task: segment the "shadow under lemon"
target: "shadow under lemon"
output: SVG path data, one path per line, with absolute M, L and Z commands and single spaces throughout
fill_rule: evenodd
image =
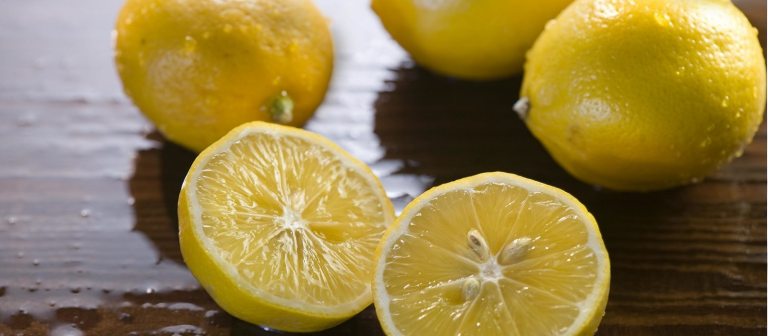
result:
M 375 131 L 385 151 L 385 158 L 417 163 L 404 167 L 406 172 L 434 177 L 437 185 L 482 172 L 501 171 L 513 173 L 549 184 L 573 186 L 580 183 L 559 168 L 539 143 L 530 133 L 512 108 L 517 99 L 522 77 L 518 76 L 508 79 L 486 82 L 462 81 L 433 74 L 406 61 L 398 68 L 393 70 L 393 79 L 388 82 L 388 90 L 380 92 L 375 103 Z
M 130 180 L 130 191 L 134 199 L 134 210 L 136 222 L 133 230 L 141 232 L 154 243 L 162 258 L 169 259 L 183 265 L 178 239 L 178 230 L 177 207 L 178 197 L 183 180 L 188 170 L 195 158 L 196 154 L 182 147 L 164 139 L 160 134 L 155 131 L 147 136 L 148 139 L 159 142 L 159 146 L 139 151 L 134 161 L 134 173 Z

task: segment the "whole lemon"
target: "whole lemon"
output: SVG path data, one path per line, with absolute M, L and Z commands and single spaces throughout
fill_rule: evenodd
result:
M 115 61 L 126 93 L 167 138 L 195 151 L 201 151 L 236 126 L 248 121 L 271 121 L 296 126 L 301 125 L 310 117 L 325 95 L 333 67 L 333 53 L 332 40 L 327 21 L 310 0 L 205 0 L 195 1 L 173 0 L 127 0 L 118 16 L 116 27 Z
M 538 1 L 522 0 L 373 0 L 372 7 L 390 34 L 411 56 L 417 63 L 435 72 L 450 76 L 474 80 L 482 80 L 506 77 L 521 72 L 527 51 L 544 28 L 547 21 L 553 18 L 573 0 L 542 0 Z
M 515 106 L 531 131 L 565 170 L 583 181 L 617 190 L 651 190 L 667 188 L 696 181 L 738 156 L 753 137 L 762 119 L 765 107 L 766 69 L 756 30 L 733 4 L 726 0 L 647 0 L 635 1 L 613 0 L 577 0 L 548 25 L 529 53 L 520 101 Z

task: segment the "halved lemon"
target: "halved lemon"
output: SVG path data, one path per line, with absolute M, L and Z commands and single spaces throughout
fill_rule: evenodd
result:
M 280 330 L 301 332 L 321 330 L 335 325 L 356 314 L 371 303 L 370 281 L 373 270 L 373 253 L 384 230 L 394 220 L 394 210 L 380 182 L 367 166 L 330 141 L 316 134 L 295 128 L 253 121 L 236 128 L 201 153 L 193 164 L 184 182 L 179 199 L 179 222 L 181 249 L 185 261 L 192 273 L 218 304 L 232 315 L 249 322 Z
M 374 284 L 374 301 L 380 322 L 388 335 L 589 335 L 594 333 L 602 317 L 608 297 L 610 277 L 609 258 L 594 218 L 574 197 L 559 189 L 515 175 L 504 173 L 486 173 L 462 179 L 431 189 L 411 202 L 385 234 L 377 250 Z

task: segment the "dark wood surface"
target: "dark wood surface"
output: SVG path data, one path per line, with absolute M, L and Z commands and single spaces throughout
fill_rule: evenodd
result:
M 180 182 L 195 155 L 162 139 L 122 94 L 112 63 L 110 33 L 120 0 L 5 0 L 0 2 L 0 335 L 105 335 L 148 334 L 269 335 L 268 331 L 230 317 L 209 298 L 184 266 L 177 243 L 175 206 Z M 618 193 L 600 190 L 573 179 L 554 163 L 511 110 L 519 88 L 521 78 L 485 83 L 472 83 L 438 77 L 413 65 L 395 43 L 388 38 L 364 1 L 329 0 L 319 3 L 333 22 L 337 54 L 332 90 L 307 128 L 328 136 L 373 166 L 398 208 L 429 186 L 480 172 L 497 170 L 513 172 L 563 188 L 584 202 L 597 218 L 612 260 L 611 295 L 599 335 L 764 335 L 766 326 L 766 135 L 765 124 L 742 157 L 699 184 L 656 193 Z M 372 308 L 323 335 L 375 335 L 382 334 Z M 765 1 L 738 1 L 765 40 Z

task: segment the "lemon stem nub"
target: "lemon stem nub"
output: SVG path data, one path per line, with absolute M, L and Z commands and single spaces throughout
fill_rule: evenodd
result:
M 293 113 L 294 103 L 286 91 L 282 91 L 279 96 L 273 99 L 269 111 L 272 121 L 279 123 L 284 124 L 291 122 L 293 118 Z
M 530 107 L 530 102 L 528 98 L 526 97 L 522 97 L 513 105 L 513 109 L 518 115 L 522 120 L 526 120 L 527 118 Z
M 462 298 L 466 301 L 471 301 L 475 299 L 478 295 L 480 291 L 480 284 L 478 280 L 474 278 L 469 278 L 464 281 L 462 288 Z
M 481 234 L 477 230 L 473 229 L 468 232 L 467 237 L 469 246 L 472 250 L 478 257 L 481 261 L 485 261 L 489 258 L 490 254 L 489 248 L 485 240 Z
M 532 239 L 528 237 L 523 237 L 514 240 L 505 247 L 499 257 L 499 263 L 505 265 L 509 265 L 520 261 L 525 256 L 532 241 Z

